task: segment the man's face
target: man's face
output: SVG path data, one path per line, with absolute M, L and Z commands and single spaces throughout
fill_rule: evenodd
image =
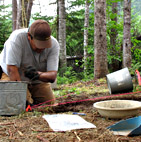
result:
M 34 40 L 35 39 L 31 39 L 31 43 L 30 41 L 32 49 L 36 52 L 39 53 L 40 53 L 46 48 L 38 47 L 36 46 Z
M 50 46 L 49 42 L 45 41 L 40 41 L 36 42 L 38 41 L 33 38 L 32 37 L 28 32 L 28 39 L 30 42 L 31 47 L 35 52 L 40 53 L 45 49 L 47 48 L 51 48 L 51 44 Z M 52 38 L 48 39 L 51 40 L 51 39 Z

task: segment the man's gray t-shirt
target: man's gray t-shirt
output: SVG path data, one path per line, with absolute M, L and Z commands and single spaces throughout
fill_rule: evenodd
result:
M 4 45 L 4 49 L 2 51 L 0 55 L 0 64 L 2 68 L 3 72 L 4 72 L 7 74 L 8 74 L 7 69 L 7 65 L 14 65 L 18 67 L 22 82 L 23 81 L 28 81 L 29 79 L 25 77 L 24 76 L 24 71 L 26 67 L 31 66 L 35 67 L 38 71 L 44 72 L 51 71 L 56 71 L 58 70 L 59 52 L 59 45 L 56 39 L 52 36 L 51 37 L 52 46 L 53 47 L 44 49 L 41 53 L 38 53 L 33 50 L 32 49 L 28 40 L 28 36 L 27 35 L 28 29 L 18 29 L 20 30 L 15 30 L 10 36 Z

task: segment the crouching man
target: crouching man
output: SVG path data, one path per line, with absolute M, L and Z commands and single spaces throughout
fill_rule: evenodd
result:
M 37 104 L 48 101 L 50 105 L 51 104 L 55 102 L 55 98 L 51 88 L 50 83 L 54 82 L 57 76 L 58 65 L 59 57 L 59 45 L 56 39 L 52 36 L 51 35 L 51 30 L 49 25 L 47 21 L 41 20 L 35 20 L 29 28 L 24 29 L 20 29 L 13 31 L 7 41 L 5 42 L 4 47 L 0 55 L 1 76 L 1 80 L 18 81 L 27 81 L 31 83 L 28 85 L 27 96 L 27 102 L 31 104 Z

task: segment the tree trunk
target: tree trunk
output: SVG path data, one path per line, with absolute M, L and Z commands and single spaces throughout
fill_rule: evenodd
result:
M 57 27 L 56 31 L 57 35 L 57 39 L 59 42 L 59 0 L 57 0 Z
M 124 30 L 123 45 L 123 67 L 131 67 L 131 60 L 132 62 L 131 53 L 131 35 L 130 31 L 131 27 L 131 0 L 124 0 Z
M 109 55 L 113 56 L 121 54 L 120 53 L 120 51 L 117 51 L 116 48 L 116 43 L 117 33 L 117 29 L 113 28 L 111 28 L 110 40 L 111 50 L 111 54 Z M 114 14 L 114 18 L 111 18 L 111 19 L 114 23 L 115 27 L 117 24 L 117 11 L 118 13 L 117 8 L 117 2 L 113 3 L 112 4 L 112 13 Z M 113 58 L 112 59 L 111 63 L 112 61 L 111 66 L 112 71 L 115 71 L 120 69 L 120 62 L 117 60 Z
M 110 42 L 112 46 L 114 50 L 115 48 L 116 44 L 117 30 L 114 28 L 111 29 Z M 117 15 L 117 3 L 112 3 L 112 13 Z M 116 16 L 113 18 L 110 19 L 115 22 L 115 26 L 117 22 L 117 16 Z
M 26 11 L 27 15 L 26 13 L 27 17 L 27 25 L 29 25 L 29 23 L 31 15 L 32 8 L 33 4 L 33 0 L 29 0 L 27 6 L 27 13 Z
M 89 0 L 86 0 L 85 5 L 85 15 L 84 28 L 84 72 L 86 72 L 87 66 L 88 50 L 87 52 L 88 42 L 88 34 L 89 20 Z
M 108 72 L 107 57 L 107 48 L 106 31 L 106 0 L 95 0 L 95 4 L 93 5 L 95 5 L 94 12 L 95 16 L 94 27 L 95 28 L 94 31 L 95 31 L 94 34 L 94 45 L 95 49 L 94 58 L 94 77 L 95 79 L 105 77 Z
M 17 26 L 16 27 L 17 29 L 22 28 L 27 28 L 29 24 L 31 13 L 33 2 L 33 0 L 19 0 L 18 10 L 17 19 Z
M 66 56 L 66 26 L 65 11 L 65 0 L 58 0 L 59 8 L 59 27 L 58 32 L 59 30 L 58 39 L 60 46 L 60 66 L 62 70 L 62 74 L 64 71 L 65 70 L 66 70 L 67 63 Z
M 12 0 L 12 18 L 13 26 L 12 30 L 14 31 L 16 29 L 17 17 L 17 0 Z
M 23 27 L 23 20 L 22 22 L 23 11 L 22 13 L 23 9 L 22 2 L 24 0 L 19 0 L 18 8 L 17 19 L 16 29 L 19 29 Z

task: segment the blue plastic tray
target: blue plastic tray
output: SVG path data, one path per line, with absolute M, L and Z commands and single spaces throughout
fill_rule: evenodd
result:
M 137 116 L 139 117 L 136 117 L 120 121 L 117 123 L 111 126 L 107 127 L 109 129 L 116 135 L 120 135 L 131 136 L 137 136 L 141 135 L 141 116 Z

